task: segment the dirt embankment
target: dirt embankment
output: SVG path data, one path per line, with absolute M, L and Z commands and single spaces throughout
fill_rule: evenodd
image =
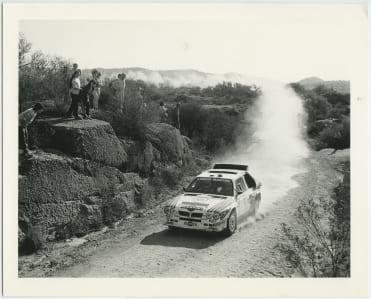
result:
M 349 151 L 340 151 L 330 156 L 332 149 L 312 153 L 308 159 L 304 160 L 307 172 L 295 176 L 299 186 L 291 190 L 273 205 L 261 220 L 243 227 L 235 234 L 228 238 L 213 234 L 189 231 L 176 234 L 169 232 L 163 223 L 162 205 L 141 214 L 132 215 L 113 228 L 90 234 L 81 239 L 74 239 L 61 243 L 51 243 L 37 254 L 21 257 L 19 261 L 19 276 L 26 277 L 57 276 L 62 277 L 289 277 L 297 275 L 295 270 L 290 267 L 274 247 L 280 241 L 281 235 L 280 227 L 282 222 L 295 225 L 293 214 L 301 198 L 305 198 L 312 195 L 330 196 L 334 188 L 342 178 L 341 163 L 349 159 Z M 169 198 L 175 194 L 168 194 Z

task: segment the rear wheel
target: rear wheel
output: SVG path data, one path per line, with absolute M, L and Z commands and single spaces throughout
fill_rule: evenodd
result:
M 237 211 L 233 210 L 230 215 L 227 221 L 227 227 L 225 231 L 226 235 L 229 236 L 233 234 L 236 231 L 237 227 L 237 219 L 236 212 Z

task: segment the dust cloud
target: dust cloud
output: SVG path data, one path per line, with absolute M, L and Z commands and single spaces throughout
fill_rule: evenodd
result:
M 253 110 L 247 110 L 245 118 L 255 117 L 253 123 L 255 130 L 252 136 L 248 135 L 249 128 L 245 128 L 245 133 L 239 137 L 234 148 L 228 151 L 221 157 L 217 158 L 218 162 L 248 164 L 250 173 L 262 184 L 262 198 L 260 208 L 260 213 L 265 214 L 273 204 L 285 194 L 290 189 L 298 185 L 292 178 L 294 175 L 305 171 L 303 167 L 302 159 L 308 156 L 308 148 L 303 138 L 303 129 L 305 122 L 305 115 L 301 99 L 296 95 L 292 89 L 279 82 L 265 80 L 257 83 L 263 92 L 256 105 Z
M 212 74 L 199 72 L 194 70 L 172 71 L 143 71 L 137 70 L 128 72 L 128 78 L 143 80 L 157 85 L 164 84 L 175 87 L 184 86 L 197 86 L 202 87 L 213 86 L 224 81 L 236 82 L 249 85 L 255 85 L 261 88 L 262 94 L 256 102 L 256 106 L 248 109 L 244 119 L 253 120 L 252 124 L 253 128 L 250 127 L 251 121 L 245 123 L 244 133 L 239 136 L 235 145 L 221 156 L 215 158 L 214 162 L 234 163 L 247 164 L 251 173 L 262 185 L 262 199 L 259 211 L 264 215 L 276 201 L 297 184 L 292 177 L 297 174 L 305 171 L 301 162 L 308 154 L 308 149 L 303 137 L 303 128 L 305 124 L 305 115 L 302 102 L 292 89 L 280 82 L 254 77 L 250 77 L 236 73 L 220 74 Z M 250 131 L 254 131 L 252 137 Z

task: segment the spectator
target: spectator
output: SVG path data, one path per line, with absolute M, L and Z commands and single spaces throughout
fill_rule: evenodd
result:
M 177 127 L 180 131 L 180 110 L 181 106 L 180 102 L 177 102 L 176 105 L 176 115 Z
M 30 108 L 26 110 L 19 114 L 19 128 L 20 146 L 21 148 L 24 152 L 24 154 L 30 154 L 30 152 L 28 146 L 28 125 L 29 125 L 33 122 L 37 115 L 38 115 L 43 111 L 43 107 L 40 103 L 36 103 L 33 108 Z
M 67 118 L 71 118 L 72 117 L 73 109 L 74 106 L 73 105 L 72 99 L 71 92 L 70 82 L 74 73 L 78 70 L 78 64 L 76 63 L 74 63 L 72 69 L 73 70 L 69 73 L 68 78 L 67 87 L 68 85 L 68 95 L 71 102 L 70 108 L 69 109 L 67 113 Z
M 114 92 L 116 99 L 117 100 L 121 111 L 123 112 L 124 104 L 124 96 L 126 84 L 125 82 L 126 74 L 122 73 L 123 74 L 118 74 L 118 78 L 111 82 L 109 86 L 114 90 Z
M 124 103 L 126 84 L 126 75 L 127 74 L 123 73 L 121 75 L 122 85 L 123 83 L 122 94 L 122 98 L 121 98 L 122 100 L 120 106 L 122 112 L 124 108 Z
M 98 82 L 94 79 L 90 79 L 92 80 L 89 80 L 88 84 L 81 88 L 80 92 L 78 96 L 79 98 L 79 102 L 81 101 L 83 117 L 86 119 L 91 119 L 90 114 L 90 98 L 97 83 Z
M 160 103 L 160 120 L 161 122 L 165 122 L 166 123 L 168 118 L 168 114 L 167 110 L 168 110 L 164 102 L 162 100 Z
M 95 86 L 93 87 L 92 96 L 92 107 L 97 110 L 99 106 L 100 88 L 102 86 L 102 82 L 100 78 L 101 74 L 101 73 L 94 69 L 92 72 L 93 79 L 95 80 Z
M 70 111 L 71 109 L 74 117 L 76 118 L 74 119 L 81 119 L 81 118 L 78 114 L 78 105 L 80 100 L 80 96 L 79 96 L 81 89 L 80 80 L 81 72 L 78 68 L 73 74 L 70 80 L 70 84 L 69 84 L 71 91 L 72 105 L 72 109 L 70 107 Z

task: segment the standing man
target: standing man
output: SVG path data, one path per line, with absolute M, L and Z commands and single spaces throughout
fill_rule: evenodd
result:
M 38 115 L 43 111 L 43 107 L 40 103 L 36 103 L 33 108 L 30 108 L 26 110 L 19 114 L 19 133 L 20 147 L 24 150 L 24 154 L 28 154 L 29 156 L 30 152 L 28 146 L 28 131 L 27 127 L 33 122 L 37 115 Z
M 95 82 L 92 93 L 92 98 L 93 96 L 92 103 L 93 109 L 98 110 L 100 93 L 100 89 L 102 85 L 102 82 L 100 78 L 101 74 L 100 72 L 95 69 L 92 71 L 92 75 L 93 79 Z
M 114 80 L 110 83 L 110 87 L 114 90 L 115 97 L 119 105 L 121 111 L 123 111 L 124 96 L 125 82 L 125 77 L 123 78 L 121 78 L 126 75 L 124 74 L 118 74 L 118 78 Z
M 181 105 L 179 101 L 176 103 L 176 109 L 177 123 L 177 127 L 179 131 L 180 129 L 180 109 Z
M 70 83 L 72 76 L 78 69 L 78 64 L 76 63 L 74 63 L 71 71 L 68 76 L 68 83 L 67 81 L 68 91 L 69 99 L 71 102 L 70 108 L 69 109 L 67 113 L 67 118 L 72 118 L 73 110 L 73 106 L 71 94 L 71 90 Z
M 162 100 L 160 103 L 160 121 L 166 123 L 168 118 L 168 113 L 167 109 L 168 110 L 164 102 Z

